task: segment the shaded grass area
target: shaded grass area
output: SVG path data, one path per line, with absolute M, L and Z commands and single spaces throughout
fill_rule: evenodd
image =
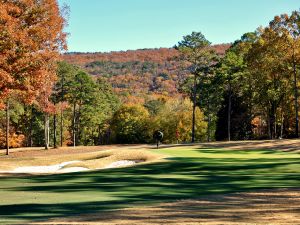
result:
M 221 194 L 262 189 L 290 187 L 300 187 L 300 155 L 296 153 L 287 153 L 269 150 L 249 150 L 201 149 L 185 147 L 158 150 L 158 152 L 168 155 L 168 161 L 142 165 L 136 167 L 88 172 L 42 176 L 14 177 L 0 177 L 0 191 L 1 195 L 0 204 L 0 223 L 46 220 L 50 218 L 70 216 L 89 213 L 104 213 L 108 210 L 113 210 L 128 207 L 133 207 L 182 199 L 194 199 L 207 195 Z

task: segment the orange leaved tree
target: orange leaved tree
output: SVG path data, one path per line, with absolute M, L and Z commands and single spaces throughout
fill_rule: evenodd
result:
M 55 80 L 55 72 L 56 60 L 58 59 L 60 51 L 66 49 L 65 39 L 67 34 L 63 32 L 65 22 L 56 0 L 0 0 L 0 11 L 0 108 L 6 108 L 7 125 L 6 134 L 6 146 L 8 155 L 9 141 L 9 96 L 13 93 L 18 95 L 20 100 L 27 104 L 31 104 L 40 94 L 51 93 L 44 90 L 50 89 L 52 84 Z M 44 99 L 49 96 L 43 96 Z

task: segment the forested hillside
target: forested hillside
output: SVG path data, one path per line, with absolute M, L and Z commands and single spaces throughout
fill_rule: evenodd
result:
M 174 97 L 180 95 L 180 90 L 187 77 L 189 74 L 186 64 L 181 58 L 178 50 L 174 48 L 162 48 L 158 49 L 153 49 L 133 50 L 117 52 L 103 53 L 68 53 L 63 56 L 68 63 L 79 66 L 90 74 L 96 76 L 100 76 L 106 79 L 113 87 L 116 93 L 126 102 L 143 103 L 146 99 L 164 97 Z M 224 55 L 226 50 L 230 47 L 230 44 L 222 44 L 212 46 L 220 56 Z
M 8 31 L 1 34 L 0 75 L 0 147 L 6 147 L 8 155 L 9 147 L 32 146 L 44 145 L 47 150 L 49 146 L 66 145 L 93 145 L 113 143 L 152 143 L 154 131 L 160 130 L 164 132 L 164 143 L 222 140 L 268 139 L 299 137 L 299 97 L 300 43 L 300 11 L 275 16 L 269 25 L 244 34 L 232 44 L 212 45 L 201 32 L 194 31 L 190 34 L 185 36 L 172 48 L 149 49 L 104 53 L 68 53 L 61 56 L 60 52 L 66 48 L 64 28 L 65 21 L 56 5 L 53 9 L 41 8 L 40 16 L 47 18 L 45 25 L 35 14 L 35 7 L 41 7 L 36 2 L 28 1 L 28 5 L 5 3 L 5 23 L 0 23 L 0 28 Z M 34 13 L 27 14 L 28 7 Z M 56 30 L 50 29 L 56 23 Z M 21 20 L 19 14 L 24 14 Z

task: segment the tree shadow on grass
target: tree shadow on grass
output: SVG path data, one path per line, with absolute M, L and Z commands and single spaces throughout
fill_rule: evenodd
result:
M 127 168 L 55 175 L 20 177 L 0 177 L 1 185 L 0 189 L 18 194 L 23 193 L 45 193 L 50 195 L 63 194 L 62 199 L 52 200 L 44 199 L 43 204 L 15 202 L 0 205 L 0 220 L 14 220 L 18 221 L 27 220 L 45 220 L 56 217 L 66 217 L 85 213 L 104 213 L 111 210 L 134 206 L 145 205 L 182 199 L 196 199 L 202 196 L 271 188 L 294 187 L 300 187 L 300 170 L 286 172 L 283 168 L 290 165 L 299 165 L 300 159 L 283 158 L 277 159 L 242 159 L 220 158 L 187 158 L 175 157 L 166 162 L 156 163 Z M 83 198 L 72 202 L 72 198 L 76 199 L 78 196 Z M 109 201 L 104 197 L 110 196 Z
M 151 224 L 174 224 L 201 223 L 209 222 L 221 224 L 243 223 L 260 224 L 268 224 L 276 218 L 276 222 L 279 224 L 289 221 L 290 224 L 299 224 L 300 216 L 300 202 L 299 189 L 276 189 L 270 193 L 266 190 L 262 190 L 258 192 L 253 192 L 208 196 L 201 197 L 196 199 L 180 201 L 164 204 L 159 204 L 152 207 L 128 209 L 124 211 L 113 211 L 102 214 L 94 214 L 82 215 L 69 221 L 100 221 L 111 222 L 116 225 L 120 221 L 125 224 L 138 224 L 142 223 Z M 278 221 L 279 217 L 283 219 Z

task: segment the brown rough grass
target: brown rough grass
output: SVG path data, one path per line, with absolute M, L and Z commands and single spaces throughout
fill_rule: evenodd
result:
M 214 195 L 193 200 L 184 200 L 168 203 L 158 204 L 154 206 L 150 206 L 135 208 L 130 208 L 103 213 L 82 215 L 70 218 L 61 218 L 42 223 L 33 223 L 36 224 L 100 224 L 109 225 L 118 224 L 123 225 L 140 224 L 144 225 L 163 224 L 170 224 L 174 225 L 185 224 L 194 225 L 198 224 L 213 225 L 221 224 L 232 225 L 249 225 L 260 224 L 258 225 L 300 224 L 300 189 L 277 189 L 270 191 L 264 190 L 264 191 L 218 195 Z

